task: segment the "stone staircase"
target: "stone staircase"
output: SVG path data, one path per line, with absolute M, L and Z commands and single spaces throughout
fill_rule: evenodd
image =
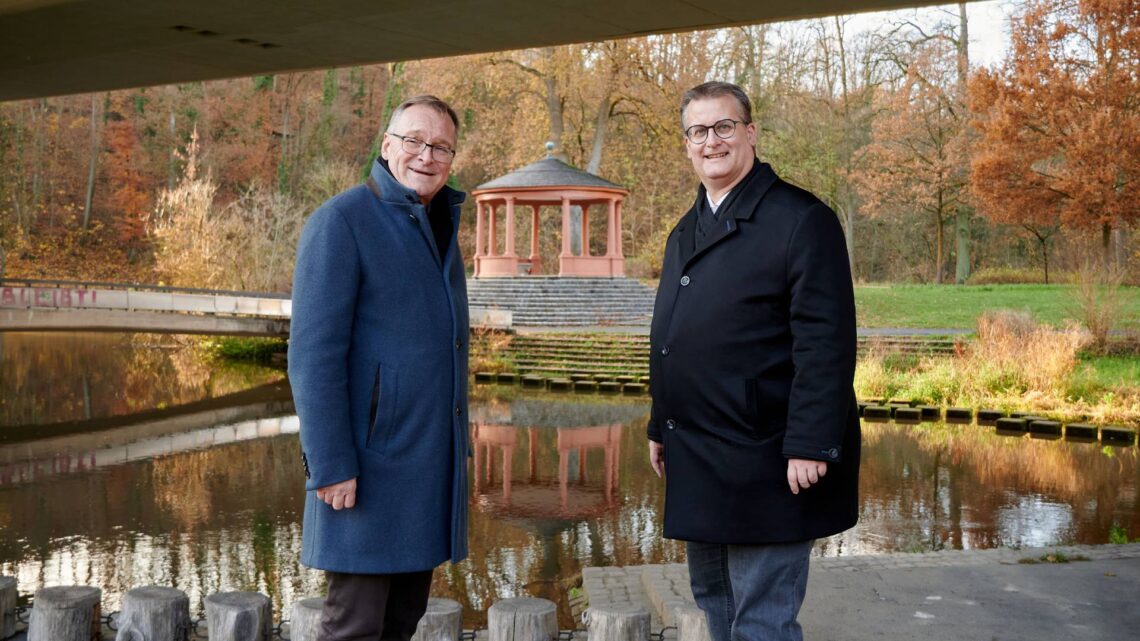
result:
M 648 375 L 649 339 L 647 335 L 626 333 L 566 334 L 521 334 L 513 336 L 508 348 L 512 355 L 512 360 L 519 374 L 531 374 L 548 377 L 567 377 L 573 374 L 581 374 L 615 376 L 626 375 L 639 378 Z
M 538 276 L 516 278 L 491 278 L 469 279 L 467 285 L 470 306 L 494 309 L 506 309 L 512 311 L 514 327 L 574 327 L 597 326 L 648 328 L 656 292 L 635 279 L 625 278 L 593 278 Z

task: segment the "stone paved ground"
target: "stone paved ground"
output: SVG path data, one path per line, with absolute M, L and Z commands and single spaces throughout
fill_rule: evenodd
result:
M 956 551 L 821 558 L 812 558 L 808 597 L 801 618 L 809 637 L 821 639 L 856 638 L 910 639 L 915 625 L 922 625 L 921 633 L 927 639 L 1097 639 L 1138 638 L 1134 636 L 1117 637 L 1119 629 L 1140 630 L 1140 618 L 1135 607 L 1117 608 L 1117 599 L 1131 599 L 1140 585 L 1140 544 Z M 693 602 L 685 564 L 616 567 L 591 567 L 583 570 L 583 594 L 571 603 L 576 615 L 588 606 L 640 603 L 650 612 L 653 632 L 674 625 L 672 607 Z M 835 612 L 859 621 L 835 622 Z M 863 633 L 850 632 L 860 625 L 866 626 Z M 987 594 L 985 599 L 962 596 Z

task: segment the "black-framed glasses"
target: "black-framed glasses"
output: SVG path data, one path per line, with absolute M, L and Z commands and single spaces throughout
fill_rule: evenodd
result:
M 712 125 L 693 125 L 684 130 L 684 135 L 690 142 L 699 144 L 705 142 L 708 136 L 709 131 L 712 130 L 719 139 L 726 140 L 732 138 L 735 133 L 738 124 L 749 124 L 748 122 L 731 119 L 723 119 L 716 122 Z
M 402 150 L 413 155 L 419 155 L 426 147 L 431 149 L 432 158 L 437 161 L 443 163 L 450 163 L 454 158 L 457 152 L 447 147 L 438 145 L 434 145 L 414 137 L 405 136 L 390 132 L 385 133 L 399 139 L 401 143 Z

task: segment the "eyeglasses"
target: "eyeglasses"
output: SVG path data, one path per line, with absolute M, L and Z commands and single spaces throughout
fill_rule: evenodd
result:
M 684 132 L 685 137 L 692 143 L 703 143 L 707 139 L 709 131 L 712 130 L 719 139 L 726 140 L 732 138 L 735 133 L 737 124 L 749 124 L 748 122 L 729 119 L 722 119 L 710 126 L 706 125 L 693 125 L 687 128 Z
M 456 155 L 455 151 L 444 146 L 433 145 L 414 137 L 404 136 L 390 132 L 385 133 L 401 140 L 401 148 L 406 152 L 413 155 L 419 155 L 426 147 L 431 149 L 431 155 L 434 160 L 443 163 L 451 163 Z

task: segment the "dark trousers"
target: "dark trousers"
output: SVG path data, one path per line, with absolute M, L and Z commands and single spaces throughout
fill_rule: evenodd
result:
M 322 612 L 318 641 L 409 641 L 426 610 L 432 578 L 432 569 L 421 572 L 379 575 L 326 572 L 329 589 Z

